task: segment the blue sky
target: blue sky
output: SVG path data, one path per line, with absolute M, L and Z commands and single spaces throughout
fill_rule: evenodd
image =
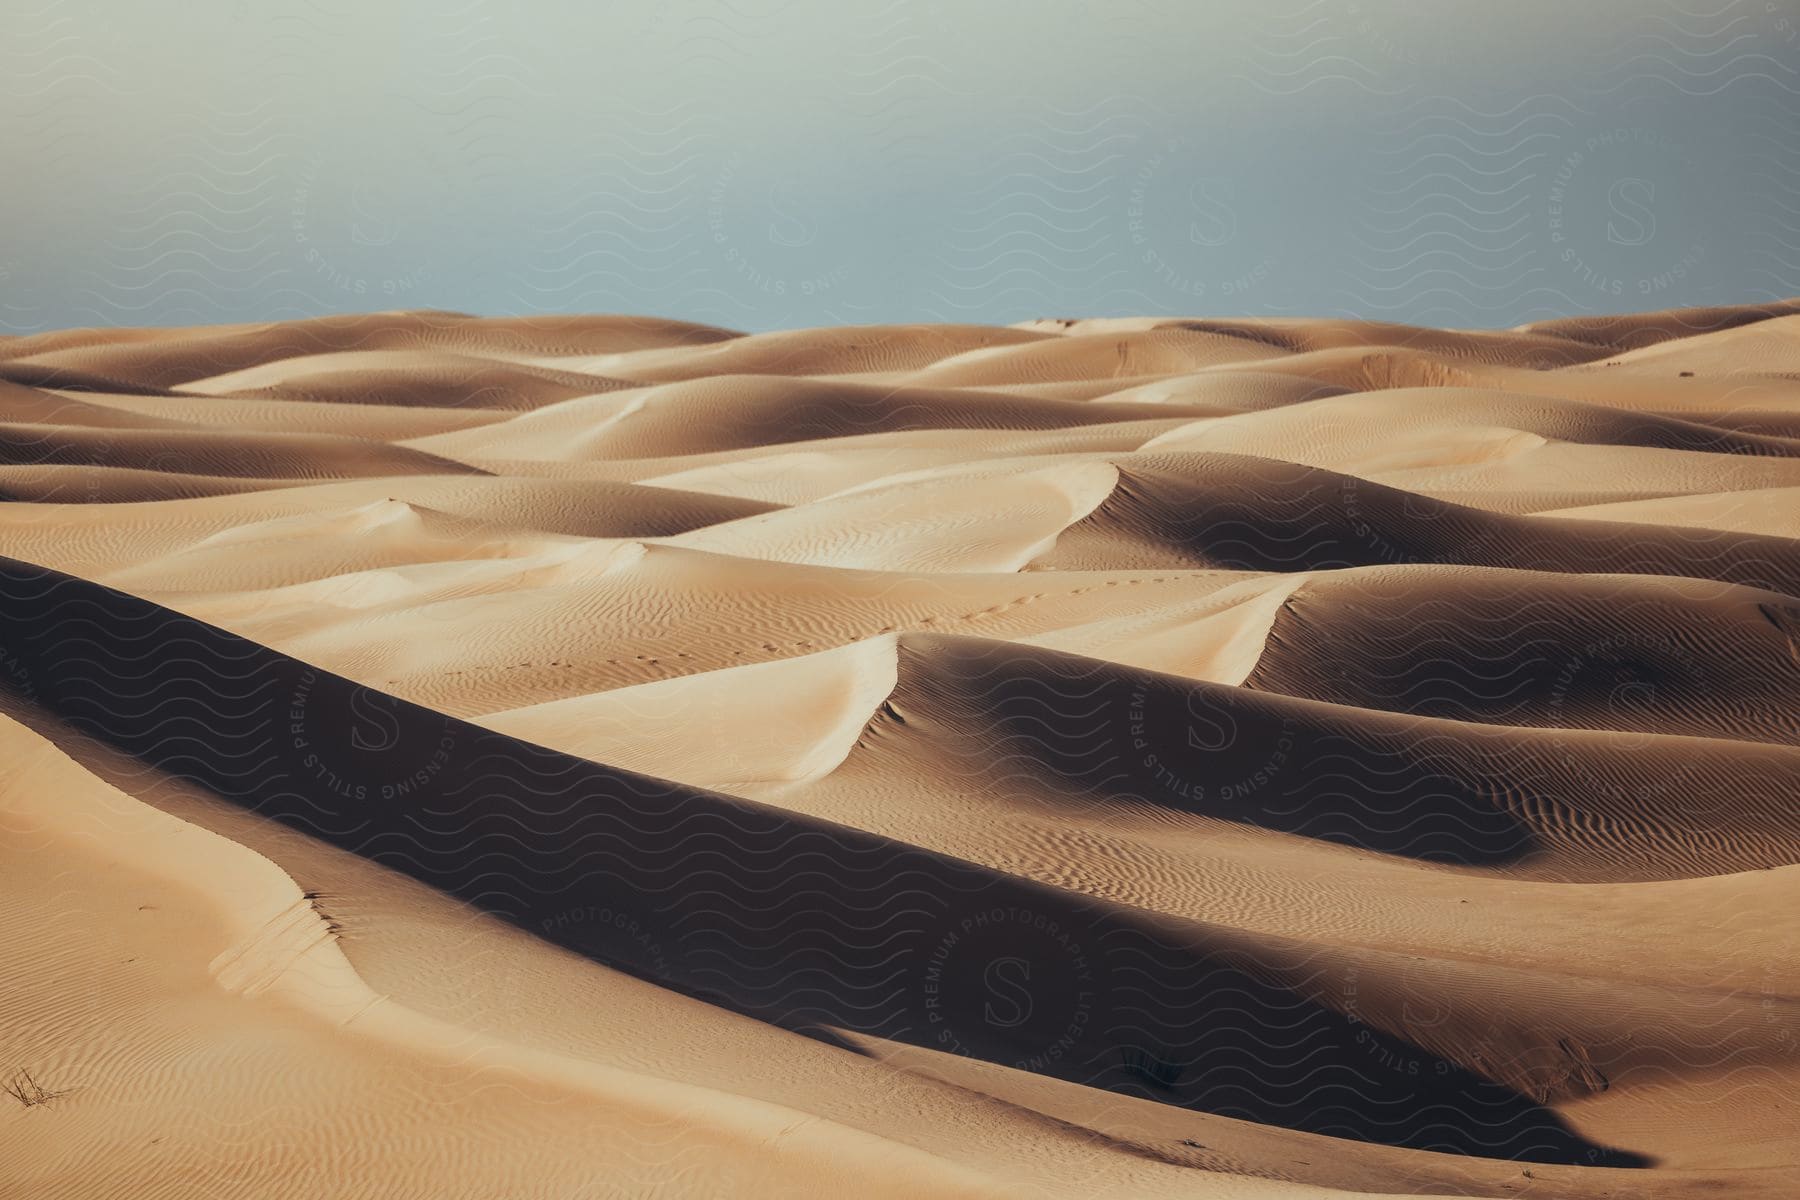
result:
M 336 311 L 428 306 L 492 314 L 630 310 L 753 329 L 898 320 L 1014 321 L 1032 317 L 1135 313 L 1344 315 L 1490 327 L 1554 315 L 1756 300 L 1800 292 L 1800 0 L 1588 0 L 1584 3 L 1357 0 L 1118 0 L 1114 2 L 722 0 L 682 4 L 475 0 L 205 0 L 180 6 L 26 0 L 0 53 L 0 133 L 11 169 L 0 199 L 0 330 L 270 319 Z

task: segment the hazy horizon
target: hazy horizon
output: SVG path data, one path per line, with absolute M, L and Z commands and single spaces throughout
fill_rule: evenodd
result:
M 56 4 L 19 15 L 0 61 L 0 108 L 20 177 L 0 202 L 0 330 L 275 319 L 338 311 L 427 306 L 488 314 L 625 310 L 753 329 L 902 320 L 1009 322 L 1039 316 L 1141 313 L 1339 315 L 1486 328 L 1564 314 L 1757 301 L 1800 291 L 1800 5 L 1740 0 L 1711 9 L 1605 0 L 1580 11 L 1554 4 L 1418 6 L 1372 0 L 1107 5 L 754 3 L 428 6 L 208 1 L 168 15 L 111 3 Z

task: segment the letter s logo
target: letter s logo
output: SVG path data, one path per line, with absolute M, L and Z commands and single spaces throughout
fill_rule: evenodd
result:
M 366 689 L 359 689 L 351 698 L 349 706 L 355 721 L 351 731 L 351 744 L 357 750 L 379 752 L 391 750 L 398 744 L 400 734 L 399 721 L 391 698 Z
M 1189 240 L 1197 245 L 1210 248 L 1222 247 L 1236 237 L 1237 227 L 1235 212 L 1224 200 L 1208 194 L 1208 184 L 1199 181 L 1190 188 L 1189 197 L 1192 210 L 1188 231 Z
M 1028 986 L 1031 975 L 1030 963 L 1026 959 L 1015 957 L 1002 957 L 989 963 L 984 973 L 984 981 L 991 998 L 984 1010 L 987 1022 L 994 1027 L 1011 1028 L 1024 1023 L 1030 1016 L 1032 1009 L 1031 993 Z
M 1201 710 L 1191 696 L 1188 703 L 1190 723 L 1187 730 L 1186 740 L 1189 748 L 1209 752 L 1222 750 L 1234 744 L 1239 734 L 1235 720 L 1230 713 L 1222 708 L 1207 712 Z
M 382 215 L 382 199 L 368 187 L 358 185 L 351 196 L 352 210 L 351 239 L 355 244 L 382 248 L 394 242 L 398 231 L 396 223 Z
M 796 248 L 811 244 L 817 237 L 816 225 L 791 211 L 798 206 L 791 184 L 781 183 L 770 187 L 768 195 L 768 206 L 772 216 L 767 231 L 768 240 L 773 244 L 789 248 Z
M 1654 184 L 1640 178 L 1628 177 L 1616 180 L 1609 189 L 1608 201 L 1616 220 L 1608 218 L 1607 227 L 1607 238 L 1612 243 L 1625 246 L 1639 246 L 1648 243 L 1655 235 L 1655 219 L 1651 207 L 1655 198 Z

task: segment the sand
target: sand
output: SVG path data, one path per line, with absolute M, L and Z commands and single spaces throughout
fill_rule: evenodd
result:
M 497 319 L 408 311 L 205 329 L 75 330 L 0 341 L 0 878 L 0 1196 L 152 1198 L 896 1196 L 1782 1198 L 1800 1186 L 1800 321 L 1799 301 L 1453 331 L 1344 320 L 1107 319 L 739 332 L 648 317 Z

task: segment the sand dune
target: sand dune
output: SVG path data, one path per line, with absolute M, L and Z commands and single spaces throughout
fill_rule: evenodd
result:
M 1657 524 L 1731 532 L 1768 534 L 1791 539 L 1800 538 L 1800 490 L 1779 488 L 1646 499 L 1543 512 L 1539 515 L 1622 521 L 1635 524 Z
M 377 404 L 384 407 L 525 410 L 567 399 L 631 387 L 626 381 L 579 373 L 531 367 L 445 350 L 376 350 L 337 351 L 294 358 L 279 358 L 240 370 L 179 385 L 179 392 L 216 397 L 250 397 L 338 404 Z
M 483 320 L 442 312 L 389 312 L 246 326 L 226 326 L 175 333 L 143 330 L 95 331 L 17 339 L 0 350 L 0 363 L 48 383 L 65 370 L 71 380 L 117 380 L 124 390 L 155 391 L 199 382 L 281 360 L 361 350 L 416 350 L 426 348 L 488 354 L 499 358 L 621 353 L 673 346 L 699 346 L 735 337 L 729 331 L 652 318 L 606 317 L 535 320 Z
M 78 394 L 68 394 L 0 382 L 0 400 L 9 424 L 80 428 L 137 429 L 177 429 L 183 427 L 184 421 L 170 417 L 124 411 L 93 402 Z
M 1791 486 L 1800 479 L 1800 440 L 1726 429 L 1687 420 L 1572 401 L 1483 389 L 1406 387 L 1334 397 L 1283 408 L 1196 422 L 1157 436 L 1146 450 L 1214 451 L 1257 454 L 1348 473 L 1427 494 L 1460 498 L 1499 511 L 1529 511 L 1733 488 L 1756 489 Z
M 1800 744 L 1800 730 L 1786 710 L 1795 682 L 1786 612 L 1792 601 L 1782 594 L 1703 581 L 1603 575 L 1576 576 L 1407 566 L 1309 577 L 1285 599 L 1246 683 L 1256 688 L 1408 713 L 1450 716 L 1505 725 L 1652 732 Z
M 635 459 L 690 455 L 862 435 L 919 430 L 1041 430 L 1164 418 L 1182 413 L 1165 405 L 1045 400 L 942 388 L 884 387 L 765 376 L 719 377 L 561 403 L 503 426 L 421 440 L 420 447 L 457 456 L 459 452 L 524 458 L 577 456 L 587 458 Z
M 505 319 L 404 311 L 188 330 L 75 330 L 0 342 L 0 740 L 0 861 L 14 897 L 0 920 L 0 1194 L 88 1197 L 790 1195 L 995 1196 L 1781 1198 L 1800 1192 L 1792 1124 L 1800 1086 L 1800 860 L 1800 301 L 1456 332 L 1353 320 L 1101 318 L 1002 327 L 903 325 L 747 333 L 644 317 Z
M 404 447 L 373 445 L 364 440 L 311 435 L 255 434 L 206 429 L 104 429 L 0 423 L 0 464 L 36 466 L 73 465 L 154 470 L 229 478 L 304 479 L 399 475 L 475 473 L 477 469 Z
M 901 630 L 946 630 L 1004 637 L 1033 634 L 1118 614 L 1143 612 L 1206 595 L 1243 577 L 1227 570 L 930 575 L 761 562 L 680 547 L 616 540 L 571 547 L 522 560 L 421 565 L 337 576 L 278 590 L 164 597 L 184 610 L 260 641 L 459 715 L 496 711 L 640 682 L 793 656 Z M 706 637 L 674 644 L 666 633 L 672 626 L 705 630 Z
M 512 411 L 461 406 L 449 408 L 386 401 L 393 397 L 389 391 L 364 388 L 339 401 L 321 399 L 296 404 L 283 397 L 217 396 L 180 393 L 146 396 L 80 391 L 57 392 L 53 394 L 117 412 L 129 418 L 129 423 L 145 424 L 154 419 L 149 412 L 202 427 L 210 425 L 273 433 L 340 434 L 383 441 L 403 441 L 505 420 Z M 368 402 L 378 396 L 384 403 Z
M 419 475 L 318 483 L 295 481 L 292 487 L 255 489 L 255 494 L 224 500 L 203 497 L 172 504 L 82 503 L 0 507 L 0 519 L 10 547 L 44 565 L 90 574 L 162 561 L 211 537 L 273 521 L 293 520 L 287 528 L 302 533 L 325 514 L 400 503 L 430 509 L 470 522 L 579 539 L 665 536 L 770 510 L 770 505 L 661 488 L 498 477 L 472 473 L 459 476 Z M 203 573 L 174 585 L 177 590 L 211 592 L 221 586 Z M 399 563 L 435 561 L 436 553 L 406 554 L 404 538 L 397 547 Z M 365 551 L 358 545 L 325 546 L 353 564 Z M 309 547 L 291 541 L 273 551 L 278 555 L 309 553 Z

